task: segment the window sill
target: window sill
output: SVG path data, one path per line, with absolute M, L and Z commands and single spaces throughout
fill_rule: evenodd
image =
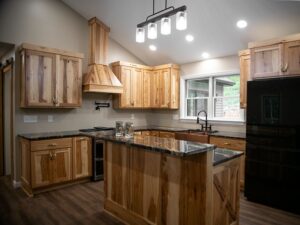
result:
M 245 121 L 239 120 L 228 120 L 212 119 L 208 119 L 208 123 L 213 125 L 214 124 L 229 125 L 233 125 L 240 126 L 245 125 Z M 196 118 L 190 117 L 181 117 L 180 120 L 180 122 L 195 123 L 196 123 L 197 118 L 195 117 Z

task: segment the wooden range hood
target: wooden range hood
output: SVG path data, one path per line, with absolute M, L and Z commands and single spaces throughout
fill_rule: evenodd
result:
M 89 58 L 88 73 L 84 75 L 83 84 L 83 91 L 86 92 L 114 93 L 123 93 L 123 86 L 116 76 L 109 67 L 106 63 L 107 52 L 108 42 L 108 35 L 111 29 L 98 19 L 95 17 L 89 20 L 90 33 L 89 48 Z

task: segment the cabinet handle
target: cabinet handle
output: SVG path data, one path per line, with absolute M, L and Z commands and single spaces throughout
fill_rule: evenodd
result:
M 282 72 L 287 72 L 289 64 L 288 66 L 288 63 L 287 63 L 283 66 L 282 64 L 281 69 Z
M 225 141 L 224 145 L 230 145 L 230 143 L 226 142 Z
M 52 160 L 53 160 L 53 156 L 52 153 L 49 153 L 49 159 Z
M 52 143 L 47 146 L 52 147 L 54 147 L 58 145 L 56 143 Z
M 56 157 L 56 153 L 54 153 L 53 156 L 53 161 Z
M 79 138 L 79 140 L 86 140 L 84 139 L 86 138 L 83 137 Z

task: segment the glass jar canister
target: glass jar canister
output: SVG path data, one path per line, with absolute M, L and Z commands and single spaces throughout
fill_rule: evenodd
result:
M 124 122 L 122 121 L 116 121 L 116 131 L 115 133 L 116 137 L 120 137 L 124 136 Z
M 128 138 L 132 138 L 134 134 L 133 123 L 131 122 L 126 122 L 125 125 L 125 137 Z

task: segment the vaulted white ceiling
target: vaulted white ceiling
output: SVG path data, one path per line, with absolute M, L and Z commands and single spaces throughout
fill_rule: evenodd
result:
M 188 21 L 188 29 L 184 31 L 179 31 L 175 30 L 174 17 L 171 17 L 172 21 L 172 34 L 167 36 L 158 35 L 158 39 L 154 40 L 148 40 L 144 43 L 135 43 L 135 30 L 137 24 L 144 21 L 148 15 L 152 14 L 152 0 L 90 0 L 86 1 L 78 0 L 62 0 L 68 5 L 80 14 L 87 19 L 96 16 L 106 24 L 111 27 L 110 37 L 119 43 L 147 64 L 152 65 L 172 62 L 180 64 L 202 60 L 201 55 L 204 51 L 209 52 L 212 58 L 238 54 L 237 51 L 247 48 L 247 42 L 262 40 L 300 32 L 300 1 L 256 0 L 169 0 L 167 5 L 177 7 L 183 5 L 187 5 Z M 236 24 L 238 19 L 244 19 L 248 21 L 248 27 L 243 30 L 237 29 Z M 164 0 L 155 0 L 156 12 L 164 8 Z M 196 39 L 191 43 L 185 42 L 185 34 L 192 34 Z M 157 46 L 157 52 L 150 51 L 148 47 L 151 43 Z

